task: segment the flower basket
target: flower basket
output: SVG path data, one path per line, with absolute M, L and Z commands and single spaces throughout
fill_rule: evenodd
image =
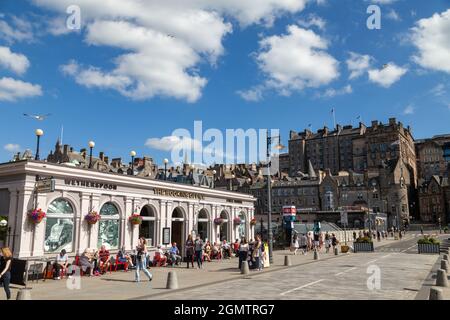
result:
M 215 218 L 214 220 L 214 224 L 218 226 L 222 225 L 224 223 L 224 219 L 220 218 Z
M 46 213 L 41 209 L 40 208 L 38 209 L 34 209 L 29 212 L 28 213 L 27 215 L 31 222 L 35 223 L 33 224 L 38 224 L 46 217 Z
M 251 227 L 252 226 L 254 226 L 258 223 L 257 222 L 256 218 L 252 218 L 250 222 Z
M 142 224 L 142 217 L 138 214 L 132 214 L 129 218 L 130 223 L 134 225 L 138 225 Z
M 234 224 L 237 225 L 241 225 L 243 223 L 241 219 L 238 217 L 237 217 L 233 219 Z
M 343 253 L 347 253 L 349 250 L 349 246 L 347 245 L 341 245 L 341 252 Z
M 100 214 L 99 213 L 95 211 L 92 211 L 86 215 L 85 216 L 84 218 L 89 225 L 93 225 L 97 223 L 101 218 Z

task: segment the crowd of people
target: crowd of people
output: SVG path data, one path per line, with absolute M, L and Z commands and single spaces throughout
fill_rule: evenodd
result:
M 327 254 L 330 252 L 330 248 L 334 252 L 334 248 L 340 243 L 334 233 L 322 232 L 312 232 L 312 231 L 300 235 L 296 233 L 292 236 L 290 247 L 291 252 L 293 252 L 295 256 L 300 249 L 303 255 L 305 255 L 310 251 L 321 251 L 324 247 Z

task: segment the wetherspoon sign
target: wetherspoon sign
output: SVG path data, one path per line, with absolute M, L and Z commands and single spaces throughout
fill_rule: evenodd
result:
M 154 188 L 154 193 L 157 195 L 167 196 L 174 197 L 179 197 L 191 199 L 203 200 L 204 196 L 203 195 L 198 193 L 181 191 L 171 190 L 162 189 L 158 188 Z

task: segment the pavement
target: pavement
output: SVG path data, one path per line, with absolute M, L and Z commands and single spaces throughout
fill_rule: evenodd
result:
M 335 255 L 331 251 L 327 254 L 323 251 L 320 255 L 320 260 L 314 260 L 312 252 L 306 255 L 299 254 L 295 255 L 286 250 L 274 251 L 274 264 L 260 272 L 251 270 L 249 275 L 243 276 L 237 268 L 238 259 L 234 258 L 227 260 L 206 262 L 203 269 L 187 269 L 185 264 L 177 267 L 150 268 L 154 280 L 150 282 L 141 272 L 141 283 L 134 283 L 135 270 L 127 272 L 120 271 L 98 277 L 77 277 L 67 280 L 49 280 L 29 283 L 32 299 L 51 300 L 75 300 L 170 299 L 335 299 L 414 299 L 423 286 L 424 280 L 428 278 L 433 267 L 439 259 L 439 255 L 418 255 L 416 245 L 418 234 L 409 234 L 401 240 L 390 239 L 374 242 L 375 252 L 369 253 L 351 253 Z M 165 289 L 169 271 L 176 271 L 180 289 L 173 290 Z M 292 265 L 288 267 L 283 266 L 285 254 L 290 256 Z M 19 287 L 13 287 L 13 299 L 17 294 Z M 0 300 L 5 299 L 4 294 L 0 294 Z M 371 283 L 368 287 L 367 282 L 370 276 Z M 378 283 L 377 273 L 380 275 Z

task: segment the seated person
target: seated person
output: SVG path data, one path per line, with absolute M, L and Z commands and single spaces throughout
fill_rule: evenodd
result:
M 130 255 L 126 254 L 125 248 L 123 246 L 119 251 L 117 257 L 118 257 L 118 261 L 121 263 L 127 263 L 129 267 L 133 268 L 134 267 L 132 259 Z
M 228 244 L 226 240 L 223 240 L 222 247 L 223 254 L 224 258 L 230 259 L 232 255 L 232 250 L 230 245 Z
M 161 245 L 158 245 L 155 254 L 153 261 L 153 266 L 165 266 L 167 262 L 167 258 L 164 254 L 163 250 L 161 249 Z
M 215 242 L 212 248 L 211 258 L 215 258 L 220 259 L 222 255 L 221 256 L 221 252 L 219 244 L 216 242 Z
M 61 269 L 65 272 L 66 272 L 68 265 L 68 256 L 65 249 L 64 249 L 62 250 L 61 250 L 60 254 L 57 255 L 56 260 L 56 261 L 53 266 L 54 268 L 54 278 L 55 280 L 59 280 L 61 279 L 60 275 Z
M 99 256 L 99 269 L 103 275 L 106 271 L 107 271 L 111 264 L 110 259 L 110 255 L 109 250 L 107 250 L 105 245 L 102 245 L 100 250 L 98 254 Z
M 173 264 L 177 264 L 178 265 L 181 261 L 181 257 L 179 254 L 179 250 L 176 244 L 176 242 L 173 242 L 172 246 L 169 250 L 170 258 L 172 262 L 172 266 Z
M 207 241 L 204 247 L 203 258 L 204 259 L 210 262 L 211 262 L 211 256 L 212 250 L 211 245 L 209 241 Z
M 92 276 L 93 276 L 94 269 L 93 252 L 88 249 L 85 249 L 83 253 L 80 257 L 79 262 L 79 266 L 83 272 L 86 272 L 88 268 L 90 271 L 89 275 Z
M 233 245 L 233 252 L 236 256 L 237 257 L 239 253 L 239 241 L 237 238 L 235 242 Z

